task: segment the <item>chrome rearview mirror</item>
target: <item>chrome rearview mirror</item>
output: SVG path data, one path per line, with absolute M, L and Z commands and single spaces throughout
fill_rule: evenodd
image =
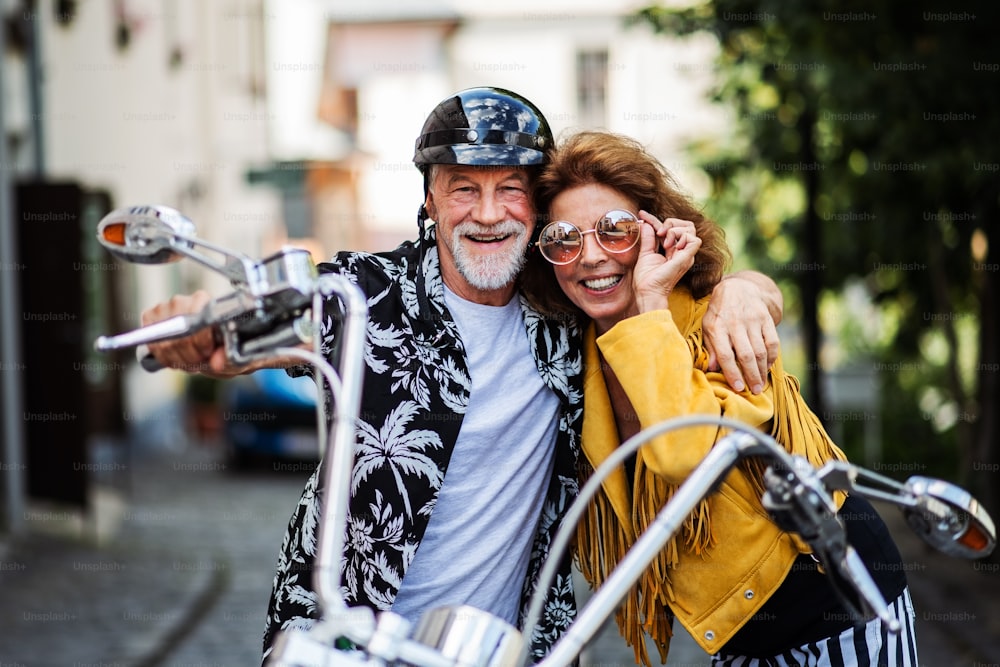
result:
M 195 224 L 178 211 L 165 206 L 134 206 L 113 210 L 98 223 L 97 239 L 112 254 L 126 261 L 144 264 L 158 264 L 176 261 L 187 255 L 179 248 L 190 249 L 192 245 L 183 239 L 195 236 Z
M 990 516 L 975 498 L 961 487 L 939 479 L 915 476 L 908 479 L 904 485 L 917 501 L 911 506 L 903 509 L 903 513 L 910 527 L 926 542 L 942 552 L 951 556 L 973 559 L 988 556 L 994 549 L 996 542 L 995 526 Z
M 222 247 L 197 238 L 195 225 L 191 220 L 173 208 L 160 205 L 140 205 L 117 209 L 107 214 L 98 224 L 97 237 L 100 243 L 115 256 L 129 262 L 144 264 L 156 264 L 172 262 L 185 257 L 190 258 L 227 278 L 235 286 L 251 284 L 256 278 L 256 263 L 250 258 Z M 219 257 L 206 256 L 205 250 L 212 252 Z

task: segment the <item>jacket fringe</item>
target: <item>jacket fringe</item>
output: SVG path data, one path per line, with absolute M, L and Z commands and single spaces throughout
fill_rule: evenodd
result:
M 627 594 L 615 614 L 616 625 L 628 645 L 634 649 L 636 664 L 651 665 L 645 639 L 647 635 L 653 639 L 660 655 L 660 662 L 665 664 L 671 636 L 673 616 L 666 602 L 671 596 L 664 558 L 668 547 L 643 574 Z M 582 574 L 595 590 L 601 586 L 635 541 L 634 533 L 620 523 L 605 492 L 602 488 L 595 495 L 588 507 L 577 535 L 577 562 Z M 581 456 L 581 475 L 585 478 L 594 472 Z M 676 564 L 676 547 L 671 552 Z
M 715 544 L 708 500 L 703 499 L 685 520 L 679 532 L 672 537 L 629 592 L 616 612 L 615 619 L 620 632 L 635 654 L 636 663 L 651 667 L 645 637 L 649 635 L 658 649 L 661 664 L 665 664 L 672 635 L 673 614 L 670 609 L 671 604 L 684 609 L 684 601 L 675 599 L 670 579 L 672 570 L 679 563 L 679 548 L 700 556 Z M 637 458 L 632 501 L 632 526 L 623 526 L 602 486 L 588 507 L 577 535 L 577 561 L 582 574 L 594 589 L 602 585 L 636 540 L 655 519 L 657 514 L 679 488 L 645 469 L 640 452 Z M 847 460 L 842 451 L 834 444 L 800 394 L 798 379 L 785 374 L 779 357 L 770 372 L 775 414 L 769 434 L 791 454 L 802 456 L 817 467 L 831 460 Z M 764 481 L 765 462 L 755 458 L 742 460 L 738 466 L 745 474 L 758 500 L 765 490 Z M 707 370 L 708 354 L 702 343 L 701 331 L 697 330 L 686 336 L 697 369 Z M 580 457 L 581 484 L 592 475 L 593 469 L 585 457 Z M 838 506 L 843 503 L 844 494 L 838 492 L 835 497 Z M 795 539 L 801 551 L 809 551 L 804 542 Z

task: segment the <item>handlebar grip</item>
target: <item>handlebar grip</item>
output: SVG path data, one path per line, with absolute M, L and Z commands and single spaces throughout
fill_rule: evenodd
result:
M 137 359 L 144 371 L 152 373 L 163 369 L 164 367 L 150 352 L 148 346 L 144 344 L 137 346 L 135 351 Z

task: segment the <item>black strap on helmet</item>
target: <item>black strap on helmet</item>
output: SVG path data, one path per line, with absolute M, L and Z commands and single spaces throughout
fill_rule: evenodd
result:
M 478 129 L 448 129 L 429 132 L 420 136 L 417 141 L 416 146 L 417 151 L 428 148 L 440 146 L 479 145 L 500 145 L 517 146 L 531 149 L 541 152 L 547 148 L 547 137 L 524 132 L 490 129 L 486 130 Z
M 417 216 L 418 232 L 418 264 L 416 268 L 416 283 L 415 288 L 420 319 L 426 319 L 430 317 L 430 307 L 426 292 L 426 283 L 424 269 L 423 265 L 426 253 L 425 232 L 425 222 L 428 217 L 425 205 L 421 204 L 419 207 Z

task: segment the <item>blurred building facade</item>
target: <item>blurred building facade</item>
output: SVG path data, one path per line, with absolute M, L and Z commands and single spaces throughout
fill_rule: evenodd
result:
M 531 99 L 543 110 L 557 136 L 576 129 L 597 127 L 628 134 L 644 142 L 691 188 L 703 187 L 703 173 L 688 166 L 681 151 L 686 142 L 724 126 L 723 114 L 708 107 L 704 96 L 710 81 L 713 47 L 709 39 L 668 40 L 627 19 L 644 3 L 627 0 L 553 0 L 545 3 L 517 0 L 491 5 L 460 0 L 378 0 L 362 3 L 315 0 L 297 3 L 294 12 L 279 0 L 268 0 L 270 66 L 276 72 L 314 71 L 318 75 L 299 82 L 287 75 L 270 88 L 272 149 L 294 155 L 317 134 L 316 126 L 331 128 L 341 137 L 340 147 L 352 146 L 356 180 L 354 224 L 364 228 L 361 247 L 386 248 L 415 234 L 414 217 L 422 196 L 422 183 L 411 162 L 414 141 L 429 110 L 454 91 L 484 84 L 509 88 Z M 321 227 L 342 224 L 344 218 L 335 207 L 317 218 Z M 303 24 L 321 27 L 307 37 L 294 28 Z
M 88 482 L 98 465 L 89 459 L 88 444 L 98 430 L 121 430 L 179 390 L 178 374 L 143 375 L 127 357 L 95 356 L 91 348 L 96 335 L 138 327 L 140 310 L 171 293 L 214 284 L 204 270 L 194 266 L 132 267 L 118 263 L 93 243 L 95 224 L 110 207 L 153 202 L 178 208 L 193 219 L 205 238 L 255 255 L 280 239 L 283 224 L 280 192 L 251 185 L 246 172 L 251 165 L 269 163 L 263 5 L 260 0 L 208 3 L 193 0 L 88 2 L 68 0 L 3 0 L 2 122 L 3 203 L 0 227 L 14 255 L 4 255 L 4 342 L 4 444 L 2 474 L 4 528 L 14 531 L 29 517 L 24 498 L 87 506 Z M 36 488 L 38 479 L 53 487 L 77 489 L 71 494 Z M 39 375 L 48 381 L 34 391 Z M 66 293 L 78 294 L 78 298 L 56 299 Z M 94 418 L 111 411 L 113 420 Z M 51 341 L 67 343 L 55 350 Z

